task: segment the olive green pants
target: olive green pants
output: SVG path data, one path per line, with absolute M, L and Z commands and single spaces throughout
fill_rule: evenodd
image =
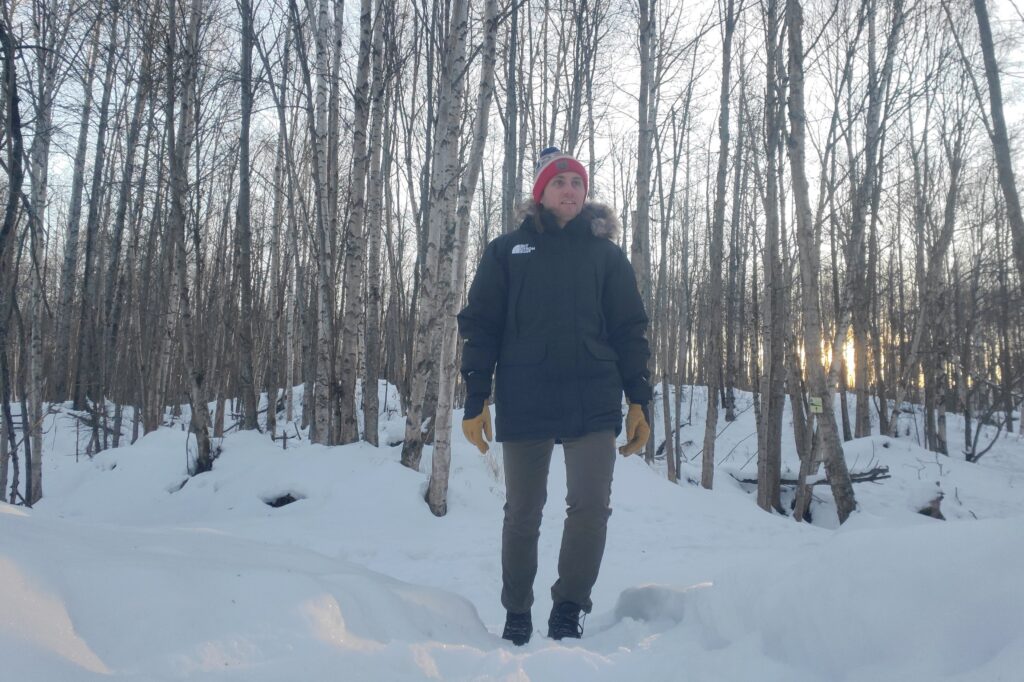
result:
M 563 439 L 567 482 L 566 513 L 558 565 L 558 578 L 551 589 L 552 602 L 573 602 L 588 613 L 592 610 L 591 591 L 597 578 L 605 546 L 608 519 L 611 513 L 610 496 L 616 454 L 614 431 L 588 433 L 580 438 Z M 503 576 L 502 603 L 506 610 L 517 613 L 529 612 L 534 601 L 533 584 L 537 571 L 538 544 L 543 508 L 547 498 L 547 479 L 555 439 L 503 442 L 503 454 L 506 488 L 502 542 L 502 566 Z

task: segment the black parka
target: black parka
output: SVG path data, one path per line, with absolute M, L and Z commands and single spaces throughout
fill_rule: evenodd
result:
M 621 431 L 623 390 L 630 402 L 646 405 L 651 398 L 647 365 L 650 353 L 645 334 L 648 322 L 633 270 L 621 248 L 613 241 L 618 226 L 613 212 L 603 205 L 587 203 L 579 215 L 560 229 L 549 212 L 528 215 L 517 230 L 488 243 L 471 285 L 466 306 L 457 317 L 463 342 L 461 371 L 467 385 L 467 416 L 489 396 L 495 370 L 496 441 L 577 437 L 600 430 Z

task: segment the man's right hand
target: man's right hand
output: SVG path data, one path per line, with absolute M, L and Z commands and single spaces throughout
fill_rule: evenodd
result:
M 463 432 L 467 440 L 476 446 L 482 454 L 486 454 L 489 449 L 488 443 L 493 440 L 492 431 L 492 426 L 488 400 L 484 400 L 482 409 L 478 415 L 463 420 L 462 425 Z

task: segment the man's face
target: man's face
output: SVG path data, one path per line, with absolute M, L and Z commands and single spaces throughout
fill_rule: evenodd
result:
M 541 204 L 554 214 L 560 226 L 564 226 L 568 222 L 577 216 L 581 212 L 586 196 L 582 177 L 577 172 L 568 171 L 559 174 L 552 178 L 546 186 L 542 195 Z

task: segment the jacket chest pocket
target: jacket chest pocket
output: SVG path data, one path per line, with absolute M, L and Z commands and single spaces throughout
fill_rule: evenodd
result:
M 545 333 L 556 320 L 552 309 L 562 298 L 558 290 L 557 265 L 553 264 L 549 255 L 539 252 L 513 256 L 510 278 L 509 322 L 513 337 L 536 337 Z

